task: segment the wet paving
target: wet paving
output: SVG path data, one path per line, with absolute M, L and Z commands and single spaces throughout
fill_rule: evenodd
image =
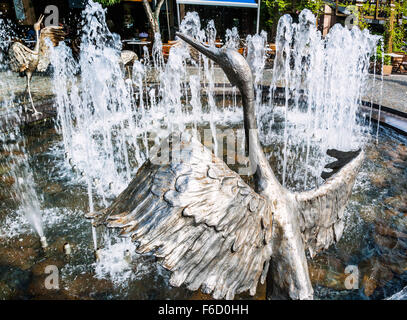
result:
M 403 74 L 394 74 L 387 76 L 383 76 L 383 87 L 382 89 L 381 76 L 379 75 L 374 76 L 370 74 L 367 85 L 370 90 L 364 95 L 364 100 L 388 107 L 402 112 L 407 113 L 407 73 Z
M 380 75 L 374 76 L 370 74 L 367 81 L 367 88 L 369 88 L 362 98 L 363 100 L 388 107 L 402 112 L 407 113 L 407 74 L 394 74 L 383 77 L 383 89 Z M 26 85 L 25 78 L 11 72 L 0 72 L 1 79 L 7 79 L 6 86 L 0 88 L 0 101 L 9 95 L 11 91 L 16 92 L 16 100 L 23 101 L 25 96 L 23 95 Z M 32 92 L 34 102 L 48 99 L 53 97 L 52 84 L 52 78 L 50 74 L 35 73 L 33 77 L 32 84 Z M 214 81 L 220 88 L 224 84 L 230 85 L 222 69 L 214 67 Z M 272 77 L 272 69 L 265 69 L 263 77 L 262 84 L 267 86 L 270 85 Z M 188 67 L 188 76 L 198 74 L 197 68 Z M 149 76 L 149 82 L 154 84 L 157 80 L 155 75 L 152 72 Z M 201 83 L 205 83 L 204 75 L 201 71 Z M 0 115 L 2 110 L 0 108 Z

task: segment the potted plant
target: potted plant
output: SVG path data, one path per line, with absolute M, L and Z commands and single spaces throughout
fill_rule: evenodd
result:
M 382 49 L 383 49 L 383 45 L 379 44 L 376 49 L 377 49 L 376 60 L 375 58 L 376 64 L 376 71 L 379 75 L 382 71 L 384 75 L 391 75 L 392 71 L 392 66 L 391 57 L 385 54 Z
M 382 73 L 383 71 L 383 75 L 391 75 L 393 66 L 392 67 L 391 58 L 390 56 L 384 56 L 383 62 L 384 60 L 383 68 Z

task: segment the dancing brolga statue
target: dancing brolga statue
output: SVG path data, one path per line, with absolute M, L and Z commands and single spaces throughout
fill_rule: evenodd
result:
M 36 34 L 36 43 L 34 49 L 32 50 L 19 42 L 14 42 L 9 49 L 9 56 L 11 69 L 15 72 L 23 73 L 25 76 L 27 81 L 25 95 L 28 91 L 29 98 L 35 115 L 39 114 L 34 105 L 31 93 L 31 82 L 32 76 L 35 71 L 41 72 L 45 72 L 50 62 L 49 57 L 49 48 L 46 39 L 49 39 L 54 46 L 57 46 L 60 41 L 64 40 L 65 33 L 60 26 L 52 26 L 41 28 L 41 24 L 44 17 L 42 14 L 34 25 L 34 29 Z
M 129 185 L 108 208 L 99 213 L 89 214 L 95 225 L 104 224 L 110 227 L 121 228 L 121 235 L 130 236 L 138 244 L 137 253 L 151 252 L 161 260 L 163 266 L 172 272 L 170 283 L 174 286 L 184 285 L 191 290 L 200 289 L 218 299 L 224 298 L 231 299 L 238 293 L 248 290 L 254 295 L 259 281 L 264 282 L 268 273 L 270 277 L 271 298 L 312 299 L 313 294 L 306 257 L 306 249 L 313 255 L 340 239 L 344 228 L 344 210 L 364 155 L 362 150 L 353 154 L 331 151 L 339 160 L 329 165 L 334 171 L 322 186 L 315 190 L 299 193 L 290 192 L 278 182 L 260 144 L 256 121 L 252 73 L 244 57 L 232 49 L 209 47 L 184 34 L 177 34 L 180 38 L 221 66 L 231 83 L 239 88 L 242 96 L 246 144 L 254 171 L 255 186 L 254 190 L 236 173 L 204 146 L 192 135 L 172 148 L 181 150 L 179 160 L 171 163 L 162 163 L 153 157 L 145 162 Z

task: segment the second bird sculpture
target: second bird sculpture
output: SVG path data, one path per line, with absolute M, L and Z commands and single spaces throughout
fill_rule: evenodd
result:
M 127 70 L 127 75 L 129 79 L 132 79 L 132 71 L 134 63 L 138 60 L 138 57 L 136 53 L 130 50 L 122 50 L 120 54 L 120 60 L 119 58 L 120 64 L 122 64 L 125 69 L 126 72 Z
M 204 293 L 212 294 L 214 298 L 232 299 L 236 294 L 248 290 L 254 296 L 259 280 L 264 283 L 270 267 L 272 298 L 313 299 L 313 294 L 305 252 L 307 248 L 312 255 L 339 240 L 344 228 L 344 210 L 364 155 L 362 151 L 358 153 L 320 187 L 314 190 L 298 193 L 291 192 L 282 186 L 276 178 L 264 153 L 259 139 L 255 111 L 253 78 L 250 68 L 243 56 L 233 49 L 208 47 L 192 38 L 178 33 L 179 37 L 221 66 L 231 83 L 240 89 L 242 97 L 246 143 L 251 163 L 255 165 L 254 173 L 255 186 L 254 190 L 237 174 L 193 136 L 172 147 L 181 150 L 178 162 L 160 164 L 158 160 L 151 158 L 145 162 L 129 185 L 108 208 L 99 213 L 89 214 L 96 225 L 101 224 L 122 229 L 121 234 L 130 237 L 138 243 L 137 253 L 151 252 L 160 259 L 164 267 L 173 272 L 169 283 L 175 286 L 185 285 L 191 290 L 201 289 Z
M 26 80 L 26 94 L 28 91 L 29 98 L 34 112 L 34 116 L 40 114 L 36 109 L 33 102 L 31 91 L 31 82 L 32 76 L 35 71 L 41 72 L 45 72 L 50 62 L 49 57 L 49 49 L 45 39 L 49 39 L 54 46 L 57 46 L 59 42 L 64 40 L 65 34 L 61 26 L 52 26 L 41 28 L 41 24 L 44 17 L 42 14 L 34 25 L 34 29 L 36 34 L 36 43 L 34 49 L 32 50 L 26 46 L 19 42 L 14 42 L 11 46 L 9 50 L 10 67 L 15 72 L 24 73 Z

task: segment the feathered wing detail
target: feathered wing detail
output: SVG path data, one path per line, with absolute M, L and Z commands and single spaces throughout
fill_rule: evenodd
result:
M 134 63 L 137 59 L 138 61 L 138 57 L 136 53 L 130 50 L 122 50 L 121 52 L 120 59 L 122 64 L 125 65 L 129 64 L 130 63 Z
M 59 42 L 64 40 L 65 36 L 65 32 L 63 31 L 63 27 L 57 26 L 49 26 L 41 29 L 40 39 L 39 54 L 39 62 L 37 67 L 37 71 L 41 72 L 45 72 L 50 62 L 49 57 L 49 50 L 48 45 L 46 39 L 50 40 L 53 46 L 58 46 Z
M 354 183 L 360 167 L 364 159 L 364 153 L 362 150 L 355 158 L 348 163 L 338 172 L 328 179 L 323 185 L 316 189 L 304 192 L 293 194 L 297 201 L 301 231 L 305 243 L 305 247 L 308 248 L 312 257 L 319 251 L 327 248 L 333 243 L 339 241 L 342 235 L 344 227 L 344 211 L 351 194 Z
M 9 50 L 10 68 L 15 72 L 22 72 L 26 71 L 36 58 L 37 56 L 35 52 L 19 42 L 14 42 L 11 46 Z
M 218 299 L 223 298 L 232 299 L 235 294 L 248 290 L 254 296 L 259 279 L 263 283 L 267 273 L 271 250 L 270 240 L 271 236 L 272 210 L 268 200 L 254 192 L 246 183 L 221 160 L 216 157 L 195 138 L 172 145 L 172 151 L 181 148 L 178 164 L 158 164 L 158 156 L 153 157 L 142 166 L 131 183 L 101 215 L 89 215 L 95 219 L 95 224 L 105 223 L 109 227 L 122 228 L 121 235 L 131 236 L 133 240 L 139 243 L 137 251 L 141 253 L 152 252 L 161 259 L 163 266 L 173 272 L 169 283 L 175 286 L 185 285 L 191 290 L 200 289 Z M 169 149 L 162 148 L 161 155 Z

